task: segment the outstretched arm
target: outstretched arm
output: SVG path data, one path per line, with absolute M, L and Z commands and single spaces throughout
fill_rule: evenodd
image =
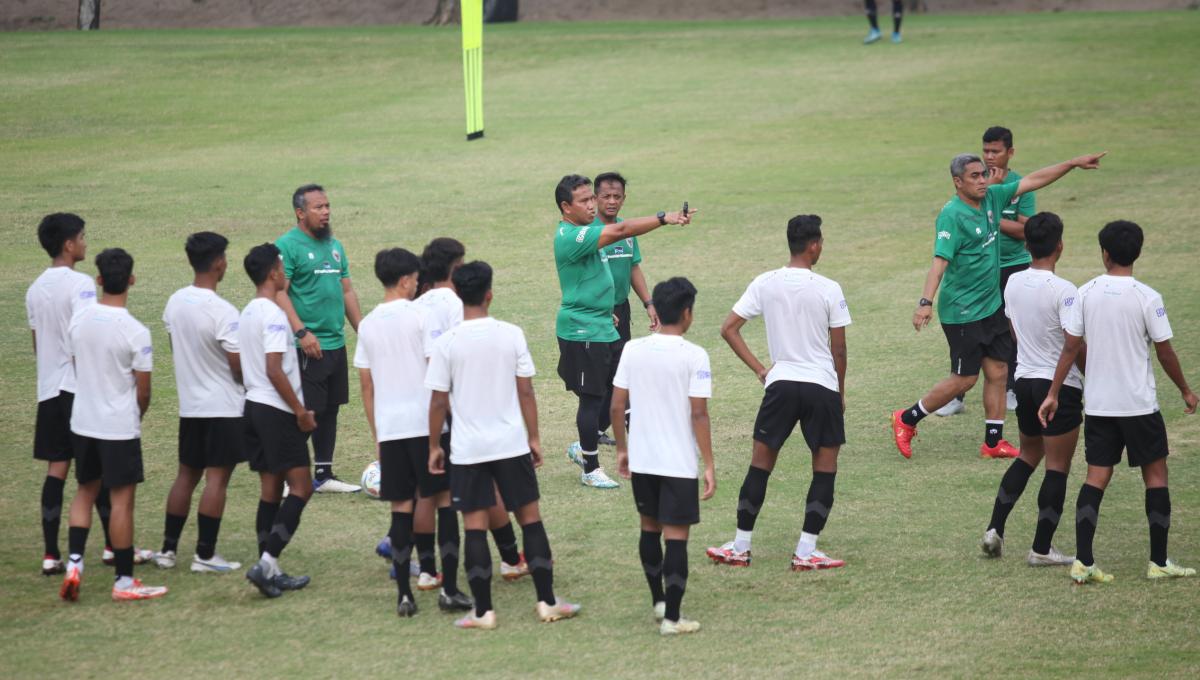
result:
M 601 248 L 623 239 L 642 235 L 663 226 L 656 215 L 647 217 L 635 218 L 604 226 L 597 246 Z M 664 216 L 665 224 L 682 225 L 687 225 L 699 210 L 689 210 L 686 214 L 682 212 L 669 212 Z
M 1014 197 L 1040 189 L 1056 181 L 1075 168 L 1086 169 L 1097 169 L 1101 158 L 1105 156 L 1107 152 L 1101 152 L 1097 154 L 1085 155 L 1044 168 L 1029 174 L 1021 179 Z

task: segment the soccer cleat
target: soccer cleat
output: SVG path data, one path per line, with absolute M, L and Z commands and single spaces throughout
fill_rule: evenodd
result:
M 998 558 L 1002 556 L 1003 538 L 994 528 L 989 528 L 985 533 L 980 543 L 980 548 L 985 556 L 993 558 Z
M 391 561 L 392 557 L 392 554 L 390 537 L 385 535 L 375 547 L 375 554 L 383 559 Z
M 497 625 L 495 614 L 493 610 L 489 610 L 482 616 L 478 616 L 472 612 L 454 622 L 455 627 L 461 629 L 468 629 L 491 630 L 495 629 Z
M 902 38 L 900 32 L 893 32 L 891 36 L 891 42 L 894 44 L 898 44 L 902 43 Z
M 606 433 L 608 432 L 599 432 L 598 442 L 600 445 L 611 446 L 615 446 L 617 441 Z
M 965 402 L 961 399 L 956 397 L 942 407 L 934 411 L 934 415 L 941 417 L 947 417 L 963 413 L 965 412 Z
M 113 566 L 115 561 L 115 556 L 111 548 L 106 545 L 102 553 L 102 563 L 108 566 Z
M 168 588 L 164 586 L 145 586 L 139 579 L 131 579 L 131 584 L 123 588 L 114 584 L 111 597 L 115 601 L 133 601 L 159 598 L 167 594 Z
M 904 423 L 900 417 L 904 410 L 903 408 L 892 413 L 891 419 L 892 427 L 892 432 L 895 444 L 901 455 L 907 459 L 911 458 L 912 454 L 911 442 L 917 435 L 917 431 L 915 426 L 910 426 Z
M 1047 553 L 1043 555 L 1035 552 L 1031 549 L 1028 554 L 1026 561 L 1029 566 L 1067 566 L 1072 564 L 1075 560 L 1075 556 L 1070 556 L 1064 555 L 1052 545 Z
M 1009 389 L 1006 394 L 1006 409 L 1009 411 L 1016 411 L 1017 407 L 1017 398 L 1015 393 L 1013 390 Z
M 240 569 L 242 563 L 236 562 L 229 562 L 219 555 L 215 554 L 209 559 L 202 559 L 198 555 L 194 555 L 190 570 L 197 573 L 228 573 Z
M 440 588 L 442 583 L 442 578 L 440 574 L 435 575 L 423 572 L 418 575 L 417 588 L 422 591 L 430 591 Z
M 663 621 L 665 617 L 666 604 L 663 600 L 658 602 L 655 602 L 653 608 L 655 620 L 659 622 Z
M 146 564 L 154 559 L 157 553 L 151 550 L 144 550 L 133 547 L 133 563 L 136 565 Z M 102 562 L 107 566 L 115 566 L 115 554 L 110 546 L 106 546 L 102 554 Z
M 692 633 L 699 631 L 701 627 L 700 623 L 696 621 L 687 619 L 681 617 L 678 621 L 671 621 L 663 619 L 660 624 L 660 634 L 664 636 Z
M 549 605 L 544 602 L 539 601 L 536 606 L 536 612 L 541 622 L 548 623 L 574 617 L 578 614 L 581 609 L 581 605 L 569 603 L 559 598 L 554 605 Z
M 443 611 L 470 611 L 474 606 L 473 599 L 460 591 L 454 594 L 448 594 L 443 590 L 439 593 L 438 602 L 438 607 Z
M 715 563 L 738 567 L 746 567 L 750 566 L 751 560 L 751 550 L 740 552 L 734 549 L 734 542 L 730 541 L 719 547 L 710 547 L 706 549 L 706 555 Z
M 282 572 L 272 577 L 271 581 L 280 591 L 297 591 L 306 587 L 311 581 L 310 577 L 305 575 L 294 577 Z
M 580 480 L 581 485 L 598 489 L 612 489 L 619 488 L 619 483 L 609 478 L 602 468 L 598 468 L 589 473 L 582 473 Z
M 153 560 L 156 566 L 162 569 L 171 569 L 175 567 L 177 562 L 177 556 L 175 550 L 169 550 L 155 553 Z
M 519 579 L 524 576 L 529 575 L 530 571 L 523 554 L 521 552 L 519 562 L 515 565 L 510 565 L 501 560 L 500 565 L 500 573 L 503 579 L 507 581 L 514 581 Z
M 60 558 L 56 558 L 50 555 L 46 555 L 43 559 L 41 569 L 42 576 L 48 576 L 60 574 L 65 572 L 64 562 Z
M 863 45 L 868 45 L 877 42 L 881 39 L 881 33 L 877 28 L 872 28 L 866 37 L 863 41 Z
M 1097 583 L 1108 583 L 1113 581 L 1114 577 L 1101 571 L 1096 565 L 1086 566 L 1078 560 L 1074 560 L 1070 570 L 1070 577 L 1076 584 Z
M 275 583 L 274 579 L 268 576 L 261 563 L 257 563 L 250 568 L 246 574 L 246 579 L 252 583 L 259 591 L 263 595 L 268 598 L 276 598 L 282 595 L 282 591 Z
M 791 566 L 791 571 L 810 571 L 837 568 L 845 566 L 845 562 L 842 560 L 831 558 L 822 552 L 815 550 L 807 557 L 800 557 L 796 555 L 792 555 Z
M 566 454 L 569 460 L 578 466 L 582 469 L 585 467 L 585 462 L 583 456 L 583 451 L 580 443 L 577 441 L 569 445 L 566 450 Z
M 416 603 L 407 595 L 402 595 L 397 606 L 397 615 L 403 618 L 409 618 L 414 616 L 419 612 Z
M 322 481 L 314 480 L 313 485 L 314 492 L 321 493 L 355 493 L 361 491 L 361 486 L 350 484 L 342 481 L 336 477 L 330 477 Z
M 81 586 L 81 570 L 76 568 L 68 568 L 60 589 L 60 598 L 66 601 L 74 602 L 78 600 Z
M 985 443 L 981 444 L 980 453 L 982 458 L 1005 459 L 1016 458 L 1020 453 L 1019 449 L 1012 446 L 1008 441 L 1001 439 L 995 447 L 990 447 Z
M 1150 561 L 1147 573 L 1147 579 L 1153 579 L 1183 577 L 1191 577 L 1196 575 L 1196 569 L 1182 567 L 1168 560 L 1165 566 L 1160 566 Z

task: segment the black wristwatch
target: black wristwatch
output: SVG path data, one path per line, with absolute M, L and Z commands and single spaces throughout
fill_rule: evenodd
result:
M 933 305 L 933 301 L 923 297 L 919 300 L 918 305 L 920 307 L 930 307 Z
M 660 210 L 656 215 L 660 226 L 665 225 L 666 223 L 666 212 Z
M 302 327 L 296 331 L 295 331 L 294 335 L 297 340 L 301 339 L 308 335 L 310 331 L 306 327 Z
M 643 302 L 644 308 L 647 308 L 653 304 L 652 300 L 644 300 Z

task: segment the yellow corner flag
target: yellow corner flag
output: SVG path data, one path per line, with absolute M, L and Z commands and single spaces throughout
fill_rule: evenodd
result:
M 483 23 L 483 0 L 461 0 L 461 17 L 464 81 L 466 105 L 466 125 L 468 141 L 484 137 L 482 93 L 482 45 Z

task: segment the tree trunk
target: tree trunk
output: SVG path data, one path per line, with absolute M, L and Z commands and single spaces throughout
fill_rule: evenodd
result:
M 79 30 L 98 30 L 100 27 L 100 20 L 101 0 L 79 0 L 79 11 L 78 26 Z
M 452 23 L 457 4 L 456 0 L 437 0 L 437 5 L 433 15 L 423 23 L 426 25 L 446 25 Z

